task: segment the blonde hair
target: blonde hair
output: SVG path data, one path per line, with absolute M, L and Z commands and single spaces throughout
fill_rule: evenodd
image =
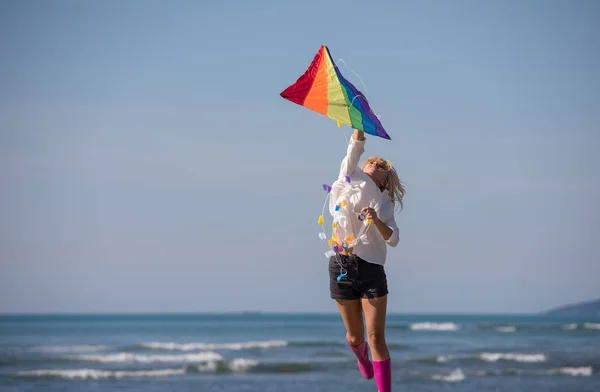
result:
M 401 211 L 403 208 L 403 198 L 406 193 L 405 187 L 398 176 L 397 172 L 393 166 L 391 161 L 386 160 L 379 156 L 369 156 L 361 165 L 361 169 L 365 167 L 368 162 L 374 160 L 381 160 L 387 164 L 390 169 L 387 171 L 386 180 L 387 186 L 386 188 L 392 202 L 395 206 L 399 206 Z

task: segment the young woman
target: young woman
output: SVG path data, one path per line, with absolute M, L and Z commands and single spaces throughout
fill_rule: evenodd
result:
M 329 211 L 334 217 L 333 239 L 344 246 L 334 247 L 335 253 L 329 260 L 330 290 L 331 298 L 335 300 L 347 332 L 346 341 L 357 358 L 358 367 L 363 377 L 370 379 L 375 377 L 379 392 L 391 392 L 391 361 L 385 338 L 385 326 L 388 288 L 384 265 L 386 260 L 387 246 L 396 246 L 399 242 L 399 232 L 394 216 L 397 207 L 402 208 L 405 190 L 395 170 L 390 162 L 376 156 L 370 157 L 358 168 L 358 162 L 364 150 L 365 139 L 364 132 L 355 130 L 347 148 L 347 154 L 342 162 L 338 180 L 333 184 L 330 193 Z M 369 347 L 372 358 L 372 363 L 369 358 Z M 364 324 L 366 326 L 366 341 Z

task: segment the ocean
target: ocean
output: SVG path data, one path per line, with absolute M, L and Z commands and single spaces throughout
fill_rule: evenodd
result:
M 244 392 L 377 391 L 375 381 L 363 379 L 357 369 L 355 359 L 345 344 L 345 332 L 338 314 L 258 314 L 106 315 L 0 315 L 0 390 L 6 392 L 29 391 L 196 391 Z M 571 392 L 600 391 L 600 320 L 530 316 L 438 315 L 388 315 L 386 335 L 392 358 L 394 391 L 528 392 L 557 391 Z

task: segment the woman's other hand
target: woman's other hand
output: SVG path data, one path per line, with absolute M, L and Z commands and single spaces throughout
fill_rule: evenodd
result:
M 365 215 L 366 219 L 370 219 L 374 221 L 378 220 L 377 212 L 373 208 L 369 207 L 366 207 L 361 210 Z

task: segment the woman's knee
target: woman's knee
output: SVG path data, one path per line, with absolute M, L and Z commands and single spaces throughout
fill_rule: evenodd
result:
M 359 334 L 355 332 L 347 332 L 346 337 L 347 342 L 351 345 L 353 346 L 357 346 L 361 344 L 362 343 L 364 339 L 364 335 Z
M 383 331 L 369 331 L 368 334 L 368 339 L 369 345 L 373 347 L 376 346 L 381 346 L 386 344 L 385 339 L 385 335 Z

